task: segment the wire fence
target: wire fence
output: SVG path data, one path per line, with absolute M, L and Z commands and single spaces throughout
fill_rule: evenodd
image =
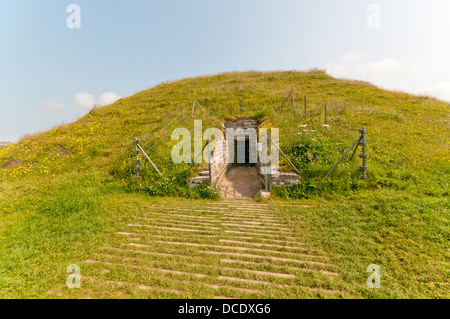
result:
M 139 139 L 135 137 L 135 153 L 136 175 L 139 179 L 139 172 L 141 168 L 140 164 L 141 162 L 139 155 L 143 155 L 144 159 L 151 163 L 155 170 L 162 176 L 162 174 L 147 153 L 152 153 L 152 157 L 155 154 L 163 160 L 167 160 L 166 156 L 154 149 L 159 144 L 165 141 L 165 138 L 169 136 L 171 131 L 186 120 L 193 118 L 195 118 L 195 114 L 196 106 L 203 110 L 203 107 L 193 98 L 192 112 L 186 113 L 182 106 L 178 108 L 166 115 L 165 119 L 160 122 L 154 127 Z
M 278 168 L 282 171 L 296 171 L 302 180 L 315 180 L 327 178 L 339 178 L 361 172 L 360 178 L 365 179 L 367 175 L 366 128 L 358 128 L 338 114 L 336 107 L 330 109 L 326 103 L 322 105 L 307 104 L 307 97 L 303 95 L 303 113 L 296 103 L 294 89 L 289 94 L 277 109 L 279 111 L 292 112 L 292 120 L 298 123 L 296 128 L 286 130 L 280 134 L 280 142 L 279 150 L 282 155 Z M 363 162 L 358 162 L 355 156 L 359 148 L 361 152 L 358 156 Z M 288 105 L 290 100 L 292 108 Z
M 340 177 L 362 171 L 361 178 L 366 178 L 367 165 L 366 160 L 366 132 L 364 127 L 364 132 L 338 114 L 335 108 L 329 109 L 326 104 L 322 106 L 315 104 L 308 105 L 306 96 L 302 97 L 303 109 L 295 103 L 295 90 L 291 90 L 280 106 L 275 106 L 276 112 L 288 112 L 293 111 L 292 121 L 297 125 L 291 125 L 280 134 L 280 141 L 279 150 L 286 158 L 282 157 L 278 167 L 282 171 L 290 171 L 295 170 L 303 180 L 314 179 Z M 192 112 L 187 112 L 181 107 L 174 110 L 170 113 L 160 122 L 138 140 L 139 148 L 136 149 L 136 168 L 139 164 L 138 154 L 142 153 L 147 160 L 150 152 L 164 161 L 165 156 L 156 150 L 156 146 L 166 140 L 172 130 L 189 118 L 195 118 L 195 108 L 205 109 L 193 98 Z M 239 96 L 240 113 L 251 108 L 243 105 L 243 94 Z M 357 156 L 363 160 L 362 165 L 359 165 L 355 154 L 360 147 L 362 153 Z M 292 109 L 288 106 L 292 103 Z
M 281 171 L 292 171 L 292 167 L 298 172 L 302 180 L 313 179 L 318 179 L 328 177 L 334 171 L 334 176 L 341 176 L 356 173 L 362 166 L 366 166 L 365 162 L 359 167 L 355 155 L 359 147 L 364 146 L 358 157 L 365 159 L 366 155 L 365 145 L 361 141 L 363 135 L 365 144 L 365 130 L 361 130 L 353 131 L 344 137 L 340 136 L 339 139 L 343 142 L 334 142 L 335 138 L 330 138 L 327 144 L 324 139 L 319 139 L 317 134 L 311 134 L 321 142 L 316 143 L 312 140 L 303 136 L 300 139 L 296 133 L 289 133 L 284 135 L 284 140 L 289 140 L 289 143 L 280 145 L 280 152 L 285 154 L 286 158 L 282 157 L 280 159 L 279 167 Z M 330 132 L 325 134 L 331 134 Z

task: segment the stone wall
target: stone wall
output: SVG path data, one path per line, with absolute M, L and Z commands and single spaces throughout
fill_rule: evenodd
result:
M 226 151 L 226 140 L 224 139 L 221 141 L 216 142 L 216 146 L 212 148 L 211 171 L 211 178 L 212 186 L 215 186 L 221 177 L 225 175 L 228 169 L 229 165 L 227 160 L 228 154 Z M 200 172 L 198 176 L 189 179 L 189 185 L 192 187 L 200 185 L 209 185 L 209 170 Z M 207 150 L 207 148 L 204 149 Z
M 272 186 L 291 186 L 299 182 L 300 181 L 300 177 L 298 174 L 290 172 L 279 172 L 278 174 L 274 174 L 272 177 Z
M 249 137 L 243 132 L 235 136 L 233 141 L 228 144 L 224 133 L 224 138 L 213 150 L 211 164 L 211 176 L 212 184 L 214 187 L 227 172 L 230 166 L 229 162 L 235 160 L 227 161 L 228 157 L 232 154 L 227 147 L 234 148 L 234 140 L 244 140 Z M 272 167 L 272 186 L 290 186 L 300 182 L 300 177 L 298 174 L 291 172 L 284 172 L 274 171 Z M 256 159 L 256 167 L 260 181 L 266 186 L 268 182 L 268 172 L 270 169 L 267 164 L 262 164 L 258 155 L 258 147 L 252 146 L 254 147 L 250 147 L 250 159 L 253 155 Z M 240 128 L 244 129 L 254 128 L 258 135 L 258 121 L 251 119 L 247 119 L 243 120 L 238 120 L 233 122 L 229 121 L 224 124 L 225 128 L 232 128 L 236 129 Z M 203 171 L 196 177 L 191 178 L 189 181 L 190 186 L 205 185 L 209 185 L 209 171 Z
M 211 161 L 211 181 L 213 186 L 215 186 L 221 177 L 225 175 L 228 169 L 229 165 L 227 160 L 228 156 L 226 149 L 226 140 L 224 139 L 217 143 L 213 151 L 213 157 Z
M 229 121 L 225 122 L 225 128 L 241 128 L 245 129 L 249 128 L 253 128 L 257 129 L 259 124 L 258 123 L 256 120 L 252 119 L 242 119 L 244 120 Z

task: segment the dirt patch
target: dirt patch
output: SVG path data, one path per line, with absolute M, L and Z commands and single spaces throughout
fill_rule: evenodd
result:
M 29 162 L 23 162 L 19 160 L 16 160 L 11 158 L 6 160 L 1 163 L 0 162 L 0 167 L 10 169 L 14 169 L 23 166 Z
M 68 151 L 62 148 L 58 148 L 57 153 L 59 157 L 64 158 L 70 157 L 73 154 Z
M 220 180 L 218 184 L 218 188 L 220 192 L 222 197 L 227 198 L 252 198 L 261 190 L 262 186 L 261 182 L 258 178 L 257 170 L 255 166 L 244 166 L 240 167 L 232 167 L 224 177 Z

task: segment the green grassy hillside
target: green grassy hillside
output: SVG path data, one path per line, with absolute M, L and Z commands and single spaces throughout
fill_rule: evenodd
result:
M 357 135 L 357 129 L 366 126 L 368 131 L 368 146 L 370 150 L 370 175 L 375 182 L 382 186 L 389 183 L 398 184 L 403 180 L 425 181 L 423 173 L 439 176 L 446 172 L 445 160 L 449 150 L 448 129 L 448 104 L 434 99 L 387 91 L 364 83 L 334 79 L 319 70 L 305 73 L 293 72 L 265 73 L 234 73 L 184 80 L 163 84 L 120 100 L 111 105 L 96 109 L 74 123 L 56 128 L 50 131 L 29 136 L 0 152 L 1 167 L 0 176 L 4 181 L 23 176 L 53 176 L 63 173 L 94 171 L 99 175 L 107 179 L 126 170 L 123 162 L 132 160 L 133 150 L 132 141 L 134 137 L 142 137 L 156 126 L 165 122 L 165 116 L 177 110 L 182 104 L 189 115 L 193 97 L 204 107 L 205 112 L 197 111 L 196 118 L 204 120 L 204 129 L 210 126 L 218 127 L 224 119 L 239 116 L 254 116 L 265 119 L 264 125 L 281 128 L 280 142 L 285 148 L 300 143 L 318 144 L 325 143 L 345 144 L 338 150 L 334 149 L 328 153 L 330 161 L 341 154 Z M 166 160 L 172 144 L 168 139 L 156 146 L 155 162 L 164 169 L 173 170 Z M 295 91 L 298 114 L 294 115 L 292 107 L 287 102 L 281 111 L 278 107 L 288 94 L 291 88 Z M 323 134 L 323 105 L 327 105 L 328 122 L 330 134 Z M 310 124 L 309 129 L 316 129 L 316 133 L 305 136 L 298 135 L 303 124 Z M 239 93 L 244 93 L 244 114 L 239 113 Z M 303 95 L 307 95 L 307 117 L 303 115 Z M 187 118 L 183 126 L 192 128 L 192 118 Z M 325 163 L 318 163 L 320 167 L 326 168 Z M 332 132 L 346 133 L 339 135 Z
M 66 266 L 72 263 L 81 263 L 98 250 L 113 232 L 118 219 L 138 212 L 156 202 L 170 205 L 182 201 L 188 208 L 191 201 L 218 197 L 214 191 L 207 189 L 190 189 L 186 185 L 188 164 L 175 165 L 168 159 L 174 142 L 162 134 L 154 139 L 159 142 L 149 154 L 165 177 L 161 179 L 150 165 L 144 163 L 140 182 L 134 178 L 134 160 L 133 137 L 142 137 L 157 126 L 156 133 L 163 127 L 167 114 L 172 121 L 179 107 L 184 104 L 185 120 L 178 125 L 193 129 L 193 118 L 188 116 L 194 97 L 205 110 L 196 109 L 195 118 L 204 120 L 204 127 L 218 127 L 226 119 L 241 117 L 257 117 L 264 127 L 280 127 L 280 145 L 302 172 L 303 181 L 295 187 L 276 189 L 275 198 L 268 202 L 279 216 L 287 220 L 296 231 L 318 248 L 326 251 L 343 274 L 341 286 L 346 297 L 450 297 L 450 287 L 445 275 L 450 271 L 448 250 L 450 237 L 448 204 L 450 159 L 449 144 L 449 104 L 432 98 L 388 91 L 363 82 L 335 79 L 318 70 L 308 72 L 257 72 L 229 73 L 165 83 L 120 100 L 111 105 L 95 109 L 75 122 L 42 133 L 31 135 L 0 151 L 0 297 L 42 297 L 57 282 L 64 282 Z M 357 137 L 361 126 L 367 127 L 368 159 L 368 180 L 359 180 L 360 159 L 346 160 L 325 182 L 320 179 Z M 371 263 L 379 264 L 386 274 L 383 289 L 365 290 L 366 267 Z M 292 88 L 295 94 L 297 110 L 295 115 L 290 102 L 279 108 Z M 308 203 L 312 208 L 302 209 L 297 205 L 281 206 L 286 200 L 290 203 Z M 323 106 L 327 104 L 327 132 L 323 126 Z M 239 96 L 244 95 L 244 112 L 240 113 Z M 306 117 L 303 108 L 303 98 L 306 94 L 307 101 Z M 171 195 L 171 198 L 156 198 L 149 195 Z M 202 167 L 194 166 L 191 176 Z

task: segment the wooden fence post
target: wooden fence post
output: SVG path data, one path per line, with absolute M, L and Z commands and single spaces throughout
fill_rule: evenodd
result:
M 134 139 L 135 153 L 135 170 L 137 179 L 141 178 L 140 177 L 139 172 L 140 168 L 141 168 L 139 164 L 140 162 L 140 160 L 138 156 L 139 152 L 138 146 L 139 144 L 139 139 L 137 138 Z
M 269 172 L 268 179 L 268 191 L 271 192 L 272 190 L 272 146 L 271 131 L 269 128 L 267 131 L 268 136 L 269 154 L 268 168 Z
M 210 148 L 210 137 L 208 134 L 207 139 L 207 146 L 208 158 L 208 162 L 209 178 L 209 183 L 211 187 L 212 185 L 212 176 L 211 165 Z
M 307 117 L 307 107 L 306 94 L 304 97 L 304 107 L 305 121 Z
M 362 165 L 360 168 L 361 172 L 362 170 L 362 176 L 361 174 L 360 179 L 367 179 L 367 162 L 366 143 L 366 127 L 364 127 L 360 130 L 361 136 L 360 144 L 362 147 L 362 152 L 359 156 L 361 159 L 362 157 Z
M 241 92 L 240 97 L 240 111 L 242 114 L 244 110 L 243 99 L 243 95 Z
M 294 113 L 297 114 L 295 103 L 294 96 L 294 92 L 292 88 L 291 93 L 291 98 L 294 110 Z
M 166 125 L 167 135 L 169 135 L 169 119 L 168 121 L 169 115 L 166 115 Z

